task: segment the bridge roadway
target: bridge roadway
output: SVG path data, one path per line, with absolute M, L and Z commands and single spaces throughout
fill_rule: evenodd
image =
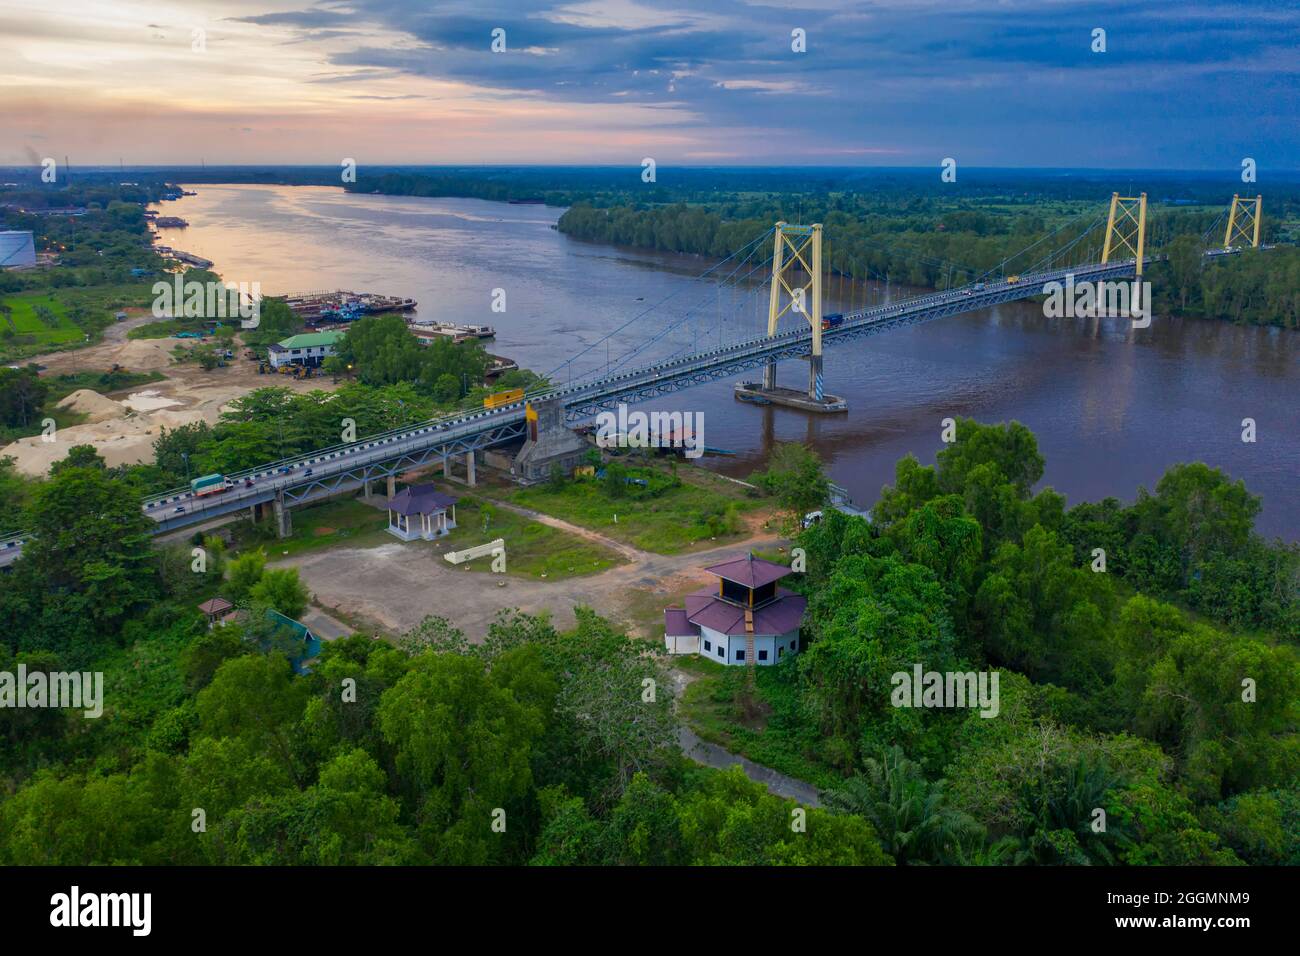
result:
M 141 510 L 156 522 L 159 535 L 268 502 L 280 507 L 305 503 L 451 457 L 525 437 L 525 401 L 436 419 L 228 475 L 236 485 L 224 493 L 196 499 L 187 487 L 144 499 Z M 528 401 L 563 401 L 567 423 L 576 423 L 620 404 L 643 401 L 780 361 L 810 355 L 812 346 L 811 328 L 792 330 L 593 380 L 540 390 L 527 396 Z M 1043 284 L 1073 276 L 1075 281 L 1132 278 L 1136 259 L 1055 269 L 1020 276 L 1018 283 L 990 282 L 977 291 L 974 284 L 846 314 L 842 325 L 823 331 L 823 346 L 832 346 L 915 324 L 1042 294 Z M 24 533 L 0 538 L 0 569 L 20 556 Z

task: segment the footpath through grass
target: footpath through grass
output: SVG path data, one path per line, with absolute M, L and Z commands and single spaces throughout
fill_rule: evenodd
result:
M 749 536 L 743 516 L 764 508 L 764 501 L 741 485 L 698 468 L 651 461 L 606 473 L 604 478 L 586 477 L 510 490 L 494 490 L 489 493 L 519 505 L 592 530 L 645 551 L 663 554 L 676 554 L 720 545 Z
M 699 737 L 755 762 L 824 789 L 839 785 L 842 781 L 834 770 L 821 761 L 818 748 L 823 739 L 801 713 L 797 682 L 797 658 L 793 657 L 778 665 L 755 667 L 755 695 L 748 703 L 744 690 L 747 679 L 745 667 L 720 665 L 700 656 L 674 658 L 673 666 L 695 677 L 679 700 L 679 714 Z
M 622 562 L 618 554 L 598 544 L 529 519 L 471 495 L 465 495 L 456 503 L 457 528 L 449 535 L 435 541 L 411 541 L 410 547 L 436 548 L 439 554 L 469 548 L 500 538 L 506 541 L 507 574 L 556 580 L 599 573 Z M 284 539 L 276 538 L 274 521 L 268 518 L 256 527 L 246 521 L 234 526 L 235 549 L 263 547 L 272 560 L 335 547 L 367 548 L 401 541 L 387 532 L 388 511 L 369 505 L 359 498 L 346 497 L 291 510 L 292 535 Z M 491 572 L 491 558 L 478 558 L 462 566 L 474 571 Z M 484 505 L 489 509 L 487 527 L 484 531 Z
M 557 580 L 599 573 L 622 563 L 621 557 L 609 548 L 494 505 L 490 499 L 464 495 L 456 505 L 457 528 L 445 540 L 445 550 L 463 550 L 501 538 L 505 541 L 507 574 Z M 477 571 L 491 571 L 491 558 L 479 558 L 462 565 Z

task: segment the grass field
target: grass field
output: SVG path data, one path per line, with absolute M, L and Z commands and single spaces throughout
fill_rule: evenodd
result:
M 75 348 L 98 341 L 102 330 L 113 323 L 115 311 L 131 307 L 145 307 L 151 300 L 148 283 L 62 288 L 54 292 L 30 292 L 0 296 L 0 305 L 9 308 L 7 313 L 0 307 L 0 358 L 9 363 L 38 354 Z M 56 321 L 51 325 L 42 321 L 37 310 L 42 307 L 50 310 Z
M 766 507 L 761 499 L 749 495 L 743 487 L 699 468 L 677 467 L 680 484 L 653 495 L 643 494 L 632 485 L 623 497 L 612 497 L 605 482 L 595 479 L 576 479 L 555 487 L 548 483 L 526 488 L 497 492 L 513 503 L 568 521 L 644 550 L 662 554 L 676 554 L 741 539 L 748 534 L 742 516 Z M 645 474 L 672 475 L 668 465 L 656 462 L 630 471 L 632 477 Z
M 291 510 L 292 535 L 284 539 L 275 538 L 274 520 L 265 520 L 257 529 L 248 523 L 237 524 L 234 531 L 237 548 L 262 546 L 274 558 L 343 545 L 350 547 L 371 547 L 394 540 L 385 530 L 388 513 L 349 497 Z
M 62 374 L 45 379 L 50 389 L 46 405 L 51 405 L 75 391 L 82 389 L 90 389 L 105 395 L 137 388 L 147 384 L 166 380 L 166 376 L 158 371 L 144 372 L 99 372 L 88 371 L 72 374 Z
M 505 509 L 492 506 L 490 500 L 465 495 L 456 505 L 457 529 L 446 538 L 445 550 L 462 550 L 500 538 L 505 541 L 508 574 L 556 580 L 599 573 L 623 562 L 618 554 L 598 544 L 532 520 Z M 486 558 L 469 562 L 472 570 L 491 571 L 491 560 Z M 484 530 L 484 507 L 489 509 L 487 526 Z
M 195 318 L 178 318 L 176 319 L 164 319 L 143 324 L 132 329 L 126 334 L 129 339 L 158 339 L 170 337 L 176 332 L 193 331 L 202 332 L 211 338 L 212 330 L 203 319 Z M 237 324 L 231 328 L 238 329 Z
M 0 337 L 6 328 L 12 334 L 14 343 L 55 346 L 83 339 L 86 333 L 76 326 L 69 317 L 67 309 L 59 299 L 50 294 L 26 294 L 6 297 L 2 303 L 12 311 L 6 313 L 0 310 Z M 42 321 L 37 311 L 43 307 L 48 309 L 57 319 L 57 324 L 51 326 Z
M 620 563 L 620 557 L 609 549 L 500 508 L 493 508 L 486 532 L 483 528 L 483 501 L 467 495 L 456 504 L 458 528 L 440 541 L 424 543 L 431 548 L 441 544 L 440 553 L 468 548 L 502 537 L 506 542 L 507 574 L 555 580 L 598 573 Z M 292 535 L 284 539 L 275 538 L 273 521 L 266 521 L 256 528 L 246 522 L 235 526 L 236 548 L 263 546 L 274 559 L 339 546 L 358 548 L 372 547 L 398 541 L 386 531 L 388 512 L 371 506 L 358 499 L 349 497 L 291 510 Z M 468 563 L 470 570 L 491 571 L 491 559 L 482 559 Z

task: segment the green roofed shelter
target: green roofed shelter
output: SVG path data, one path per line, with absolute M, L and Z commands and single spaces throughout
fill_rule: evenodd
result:
M 272 367 L 278 368 L 284 365 L 303 365 L 317 368 L 327 358 L 335 354 L 337 343 L 347 333 L 343 331 L 330 331 L 296 334 L 268 347 L 268 357 Z
M 273 609 L 268 608 L 266 614 L 268 619 L 280 627 L 287 629 L 292 635 L 303 643 L 303 653 L 299 656 L 292 658 L 291 663 L 294 671 L 299 674 L 305 673 L 309 661 L 320 654 L 321 648 L 321 641 L 306 625 L 283 614 Z

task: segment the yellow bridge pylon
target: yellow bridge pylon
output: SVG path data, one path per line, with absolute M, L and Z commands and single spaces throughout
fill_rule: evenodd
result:
M 778 222 L 775 227 L 773 266 L 769 300 L 768 337 L 775 335 L 779 319 L 787 312 L 801 313 L 809 322 L 812 330 L 812 350 L 809 368 L 809 398 L 820 403 L 823 399 L 822 302 L 822 224 L 804 226 Z M 764 373 L 764 389 L 771 390 L 776 387 L 776 364 L 772 361 L 766 365 Z M 801 269 L 804 276 L 795 276 Z
M 1104 264 L 1110 261 L 1113 252 L 1130 253 L 1136 259 L 1136 275 L 1140 278 L 1143 272 L 1147 195 L 1144 191 L 1137 197 L 1123 197 L 1114 191 L 1111 201 L 1101 261 Z
M 1242 239 L 1254 248 L 1258 248 L 1260 240 L 1260 231 L 1262 215 L 1262 196 L 1257 195 L 1254 199 L 1242 199 L 1239 195 L 1234 194 L 1225 233 L 1224 248 L 1231 248 L 1236 239 Z

